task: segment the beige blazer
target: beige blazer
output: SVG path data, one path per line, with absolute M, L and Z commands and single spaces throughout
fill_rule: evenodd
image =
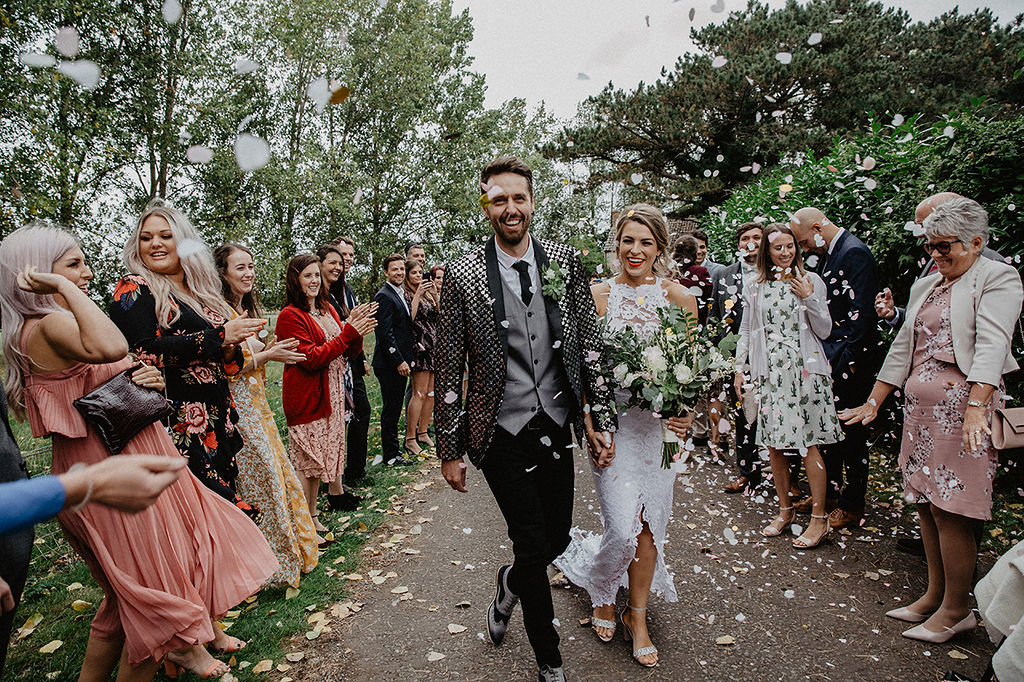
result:
M 998 386 L 1003 375 L 1019 368 L 1011 353 L 1011 340 L 1014 329 L 1019 320 L 1024 296 L 1020 274 L 1012 266 L 980 256 L 967 272 L 950 287 L 950 320 L 954 359 L 969 382 Z M 920 279 L 912 286 L 905 319 L 878 375 L 878 380 L 901 388 L 910 374 L 914 350 L 914 324 L 921 305 L 942 276 L 937 273 Z

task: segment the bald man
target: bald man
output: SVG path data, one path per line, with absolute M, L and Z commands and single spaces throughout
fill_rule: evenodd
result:
M 867 246 L 855 236 L 829 220 L 820 209 L 805 206 L 793 215 L 790 226 L 802 249 L 820 255 L 817 270 L 825 283 L 828 306 L 832 321 L 832 334 L 822 342 L 832 370 L 833 390 L 837 411 L 862 404 L 868 397 L 883 355 L 873 307 L 877 291 L 875 260 Z M 867 429 L 862 425 L 844 426 L 845 439 L 838 443 L 821 447 L 829 480 L 827 507 L 835 506 L 828 516 L 832 528 L 855 526 L 863 519 L 868 476 Z M 797 509 L 811 511 L 809 498 Z
M 895 306 L 891 291 L 887 288 L 876 295 L 875 308 L 877 315 L 883 319 L 892 327 L 898 327 L 904 316 L 904 309 Z M 954 198 L 962 198 L 961 195 L 951 192 L 940 192 L 924 199 L 916 206 L 914 222 L 921 227 L 925 219 L 940 205 Z M 934 260 L 929 257 L 917 279 L 933 274 L 936 268 Z M 982 255 L 989 259 L 1001 262 L 1005 262 L 1004 258 L 993 249 L 986 247 Z

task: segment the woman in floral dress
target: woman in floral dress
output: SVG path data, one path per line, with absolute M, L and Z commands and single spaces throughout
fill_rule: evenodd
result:
M 257 522 L 259 510 L 235 492 L 237 469 L 235 457 L 243 442 L 235 426 L 237 419 L 228 384 L 228 376 L 240 373 L 244 360 L 239 344 L 262 328 L 265 320 L 242 317 L 230 320 L 231 310 L 221 296 L 220 282 L 210 253 L 183 212 L 155 202 L 143 212 L 125 246 L 124 263 L 131 273 L 118 281 L 109 310 L 110 316 L 139 357 L 161 368 L 165 372 L 166 394 L 176 410 L 169 418 L 168 429 L 179 452 L 189 460 L 189 467 L 204 484 L 235 504 Z
M 1018 369 L 1009 345 L 1022 308 L 1022 277 L 1012 266 L 980 256 L 989 238 L 988 214 L 976 201 L 957 197 L 937 206 L 924 222 L 926 252 L 934 259 L 938 272 L 918 280 L 911 289 L 905 321 L 891 347 L 867 403 L 840 415 L 849 423 L 872 421 L 889 393 L 902 386 L 905 395 L 903 439 L 899 459 L 907 501 L 916 504 L 928 567 L 928 586 L 924 595 L 906 606 L 890 610 L 886 616 L 917 625 L 903 632 L 903 637 L 941 644 L 959 633 L 973 629 L 977 623 L 969 602 L 977 556 L 975 530 L 980 520 L 991 519 L 992 489 L 999 457 L 990 438 L 994 410 L 1002 406 L 1003 375 Z
M 286 271 L 286 294 L 288 303 L 278 316 L 277 329 L 280 340 L 297 339 L 296 350 L 305 356 L 304 360 L 285 366 L 282 387 L 282 401 L 289 432 L 289 449 L 294 467 L 301 478 L 308 507 L 318 533 L 328 532 L 328 528 L 319 522 L 316 503 L 320 483 L 325 482 L 336 487 L 337 494 L 341 493 L 346 431 L 344 378 L 348 357 L 355 357 L 362 349 L 363 336 L 377 325 L 372 316 L 376 309 L 376 303 L 355 306 L 344 324 L 328 301 L 329 292 L 322 284 L 319 258 L 312 254 L 299 254 L 291 260 Z
M 256 337 L 249 337 L 241 345 L 245 363 L 241 373 L 230 378 L 231 391 L 239 417 L 237 427 L 242 434 L 245 445 L 237 455 L 238 472 L 237 488 L 240 495 L 259 507 L 262 513 L 260 527 L 278 558 L 280 569 L 268 580 L 268 584 L 286 584 L 298 588 L 301 575 L 316 568 L 318 552 L 316 535 L 301 484 L 287 455 L 265 393 L 266 383 L 265 367 L 268 362 L 294 363 L 307 358 L 295 350 L 299 340 L 276 341 L 272 336 L 264 343 Z M 217 248 L 214 257 L 223 287 L 223 295 L 237 315 L 245 314 L 254 319 L 263 317 L 255 287 L 255 271 L 251 250 L 239 244 L 229 243 Z
M 795 514 L 790 498 L 790 467 L 785 455 L 803 456 L 813 503 L 811 520 L 804 534 L 792 541 L 796 549 L 817 547 L 829 532 L 825 503 L 827 478 L 818 446 L 838 442 L 843 436 L 833 402 L 830 366 L 824 354 L 821 340 L 828 337 L 832 324 L 827 305 L 825 285 L 818 275 L 804 269 L 799 247 L 788 226 L 774 222 L 765 228 L 757 261 L 758 275 L 743 285 L 744 309 L 737 351 L 736 394 L 741 395 L 746 379 L 742 370 L 747 368 L 754 379 L 757 404 L 757 444 L 769 450 L 773 478 L 780 504 L 780 514 L 761 532 L 767 537 L 777 537 L 792 524 Z

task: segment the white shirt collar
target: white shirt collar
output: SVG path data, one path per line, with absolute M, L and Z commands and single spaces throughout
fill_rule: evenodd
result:
M 843 227 L 836 226 L 838 230 L 832 239 L 828 246 L 828 250 L 827 251 L 828 255 L 831 255 L 838 241 L 840 236 L 845 230 Z
M 531 268 L 536 266 L 536 261 L 532 239 L 528 234 L 525 238 L 529 240 L 528 248 L 524 255 L 520 258 L 511 255 L 504 251 L 499 243 L 495 239 L 496 252 L 499 266 L 510 270 L 514 264 L 520 260 L 525 261 Z

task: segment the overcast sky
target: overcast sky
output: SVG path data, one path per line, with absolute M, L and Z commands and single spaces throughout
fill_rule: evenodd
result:
M 487 75 L 487 106 L 495 107 L 514 97 L 524 97 L 532 106 L 544 101 L 555 115 L 565 119 L 575 115 L 577 103 L 601 90 L 610 80 L 618 88 L 633 89 L 641 81 L 650 83 L 659 78 L 662 67 L 672 70 L 678 56 L 692 49 L 689 28 L 724 21 L 729 11 L 746 8 L 745 0 L 547 0 L 454 0 L 456 11 L 469 8 L 475 31 L 470 51 L 475 60 L 473 70 Z M 1004 24 L 1021 11 L 1020 0 L 993 0 L 983 5 L 949 0 L 906 0 L 897 5 L 907 10 L 914 20 L 927 20 L 959 5 L 962 14 L 987 5 Z M 713 2 L 725 3 L 723 13 L 712 11 Z M 768 0 L 772 7 L 784 7 L 785 0 Z M 696 9 L 693 23 L 688 17 L 691 8 Z

